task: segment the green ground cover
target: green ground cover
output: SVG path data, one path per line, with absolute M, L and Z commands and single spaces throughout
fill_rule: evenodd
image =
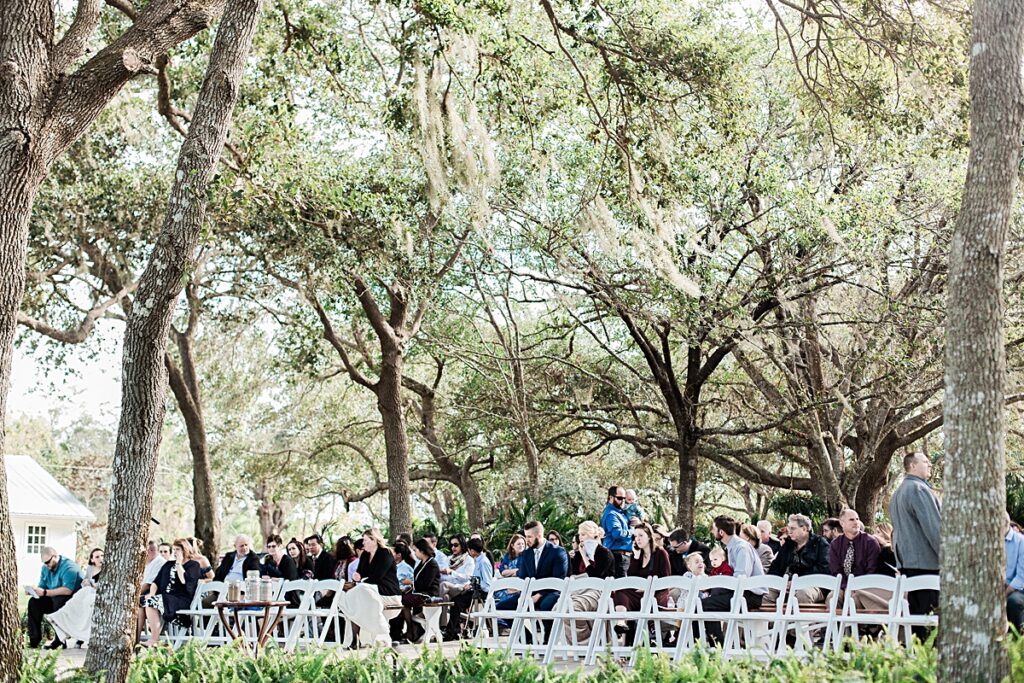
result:
M 466 646 L 453 658 L 436 651 L 425 651 L 417 658 L 403 658 L 390 651 L 380 651 L 365 657 L 338 657 L 335 651 L 311 651 L 290 656 L 272 648 L 257 660 L 250 659 L 233 648 L 210 648 L 190 645 L 178 651 L 162 650 L 142 655 L 134 662 L 129 679 L 130 683 L 298 683 L 308 681 L 327 683 L 583 683 L 681 683 L 688 680 L 718 683 L 904 682 L 935 681 L 935 650 L 930 644 L 918 645 L 911 651 L 870 643 L 839 654 L 818 654 L 808 659 L 789 657 L 768 663 L 750 660 L 722 660 L 716 651 L 696 651 L 677 665 L 658 657 L 644 656 L 634 669 L 626 669 L 610 659 L 591 671 L 569 670 L 564 666 L 549 668 L 532 661 L 512 659 Z M 29 654 L 20 683 L 83 683 L 94 680 L 77 670 L 59 674 L 55 655 L 35 652 Z M 1010 680 L 1024 680 L 1024 641 L 1016 637 L 1011 645 L 1013 673 Z

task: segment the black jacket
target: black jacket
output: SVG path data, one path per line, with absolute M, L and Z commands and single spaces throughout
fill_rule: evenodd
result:
M 787 539 L 776 556 L 768 570 L 768 574 L 778 576 L 790 575 L 801 576 L 813 574 L 830 574 L 828 558 L 829 542 L 823 537 L 812 533 L 804 546 L 798 550 L 795 541 Z
M 711 567 L 709 556 L 710 548 L 695 539 L 691 538 L 689 547 L 685 553 L 666 550 L 669 554 L 672 572 L 673 575 L 681 576 L 685 575 L 688 570 L 685 564 L 685 557 L 693 553 L 698 553 L 704 558 L 705 567 Z
M 611 551 L 602 545 L 598 544 L 595 551 L 595 558 L 584 570 L 582 556 L 582 550 L 574 554 L 570 559 L 569 575 L 579 575 L 584 574 L 592 578 L 606 578 L 614 576 L 615 558 Z
M 379 594 L 392 596 L 401 594 L 397 576 L 395 559 L 389 548 L 378 548 L 371 561 L 369 552 L 363 552 L 356 571 L 365 583 L 377 585 Z
M 282 578 L 285 580 L 296 580 L 298 577 L 298 572 L 294 561 L 287 553 L 283 555 L 279 564 L 275 564 L 272 556 L 268 555 L 265 557 L 262 569 L 264 575 L 277 578 Z
M 317 580 L 327 580 L 334 579 L 334 575 L 336 562 L 334 557 L 329 551 L 323 550 L 313 563 L 313 578 Z
M 235 560 L 236 555 L 236 551 L 226 553 L 221 563 L 214 574 L 214 580 L 223 582 L 231 570 Z M 245 578 L 248 571 L 260 571 L 260 565 L 259 558 L 255 552 L 250 551 L 247 555 L 243 563 L 242 572 L 243 579 Z
M 419 563 L 414 570 L 414 577 L 413 592 L 436 597 L 440 595 L 440 568 L 434 558 L 429 558 L 427 561 Z

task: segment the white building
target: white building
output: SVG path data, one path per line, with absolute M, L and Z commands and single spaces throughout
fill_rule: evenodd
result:
M 70 491 L 59 483 L 29 455 L 8 455 L 3 458 L 5 462 L 11 518 L 15 537 L 19 585 L 37 585 L 41 569 L 39 554 L 41 546 L 52 546 L 61 555 L 75 559 L 77 549 L 77 524 L 94 521 L 95 517 Z

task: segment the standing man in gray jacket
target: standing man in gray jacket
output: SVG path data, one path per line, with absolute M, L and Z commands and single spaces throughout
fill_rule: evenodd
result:
M 902 575 L 909 577 L 929 574 L 938 575 L 939 565 L 940 503 L 928 482 L 932 469 L 931 462 L 924 453 L 913 453 L 904 457 L 905 478 L 893 495 L 890 506 L 890 514 L 893 525 L 893 541 L 898 567 Z M 909 609 L 912 614 L 929 614 L 938 606 L 938 591 L 915 591 L 907 595 Z M 915 628 L 914 633 L 923 639 L 927 636 L 927 629 Z

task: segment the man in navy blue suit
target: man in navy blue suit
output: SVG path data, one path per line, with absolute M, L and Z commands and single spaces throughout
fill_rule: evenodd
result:
M 540 521 L 532 521 L 525 526 L 525 535 L 527 547 L 522 556 L 518 572 L 518 578 L 557 578 L 564 579 L 568 572 L 568 557 L 564 549 L 545 540 L 545 529 Z M 540 591 L 531 596 L 537 611 L 550 611 L 558 600 L 560 591 Z M 516 608 L 520 596 L 514 595 L 495 605 L 500 610 L 512 610 Z

